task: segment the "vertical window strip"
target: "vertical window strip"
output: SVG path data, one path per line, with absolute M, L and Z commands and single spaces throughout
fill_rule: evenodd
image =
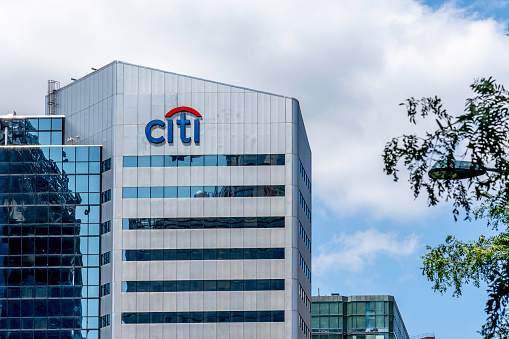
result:
M 101 316 L 101 320 L 100 327 L 102 328 L 110 325 L 110 314 L 106 314 L 106 315 Z
M 300 190 L 299 191 L 299 202 L 304 211 L 305 214 L 309 221 L 311 222 L 311 211 L 308 206 Z
M 100 296 L 103 297 L 110 294 L 110 283 L 107 283 L 101 286 Z
M 303 179 L 306 186 L 311 193 L 311 183 L 310 179 L 305 170 L 303 165 L 302 164 L 301 160 L 299 158 L 299 171 Z
M 106 253 L 101 254 L 101 266 L 104 265 L 109 264 L 110 262 L 110 252 L 106 252 Z
M 311 242 L 309 239 L 309 238 L 302 225 L 299 220 L 299 232 L 306 246 L 311 253 Z
M 103 161 L 102 160 L 102 164 L 101 168 L 102 172 L 103 173 L 107 171 L 111 170 L 111 158 L 110 158 L 108 159 L 107 159 Z
M 102 235 L 111 231 L 111 220 L 101 223 L 101 235 Z
M 107 190 L 103 192 L 102 191 L 101 203 L 103 203 L 107 202 L 111 200 L 111 189 L 110 189 L 108 190 Z
M 299 295 L 301 299 L 304 303 L 309 312 L 311 312 L 311 302 L 309 298 L 303 288 L 299 282 Z
M 299 326 L 304 333 L 306 338 L 311 339 L 311 331 L 310 329 L 302 318 L 300 314 L 299 315 Z
M 311 282 L 311 272 L 308 266 L 304 260 L 304 259 L 299 251 L 299 263 L 303 271 L 310 282 Z

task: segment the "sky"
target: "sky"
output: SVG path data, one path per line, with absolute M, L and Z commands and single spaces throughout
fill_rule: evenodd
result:
M 405 177 L 398 184 L 383 174 L 381 154 L 384 146 L 392 137 L 433 127 L 429 125 L 410 126 L 401 103 L 408 97 L 440 96 L 450 114 L 461 114 L 474 78 L 493 76 L 501 83 L 509 84 L 509 39 L 507 35 L 509 1 L 488 0 L 427 1 L 405 0 L 292 0 L 244 2 L 231 0 L 203 1 L 182 0 L 64 1 L 0 1 L 0 92 L 0 113 L 14 109 L 20 114 L 43 114 L 48 79 L 58 80 L 64 85 L 114 60 L 118 60 L 297 98 L 301 106 L 313 155 L 313 217 L 312 250 L 313 295 L 339 293 L 343 295 L 388 294 L 395 296 L 408 331 L 412 335 L 433 331 L 437 338 L 476 338 L 485 318 L 486 291 L 468 287 L 459 299 L 433 292 L 430 284 L 421 274 L 421 258 L 427 245 L 436 246 L 450 233 L 466 241 L 488 232 L 483 222 L 454 222 L 449 204 L 428 208 L 425 199 L 414 200 Z

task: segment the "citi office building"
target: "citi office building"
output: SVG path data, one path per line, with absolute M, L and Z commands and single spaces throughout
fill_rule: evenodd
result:
M 100 202 L 95 201 L 98 193 L 82 192 L 78 201 L 72 201 L 83 214 L 74 227 L 95 211 L 96 202 L 99 208 L 100 248 L 98 269 L 85 278 L 98 281 L 99 292 L 98 299 L 83 294 L 78 308 L 99 325 L 80 330 L 81 322 L 66 332 L 61 319 L 58 332 L 48 324 L 47 333 L 60 337 L 141 338 L 310 338 L 311 238 L 311 153 L 298 102 L 294 99 L 115 61 L 65 87 L 52 91 L 47 97 L 47 112 L 61 116 L 64 141 L 63 151 L 87 146 L 89 161 L 100 154 Z M 60 193 L 78 189 L 67 185 Z M 84 284 L 72 278 L 70 284 Z M 62 198 L 59 204 L 69 206 Z

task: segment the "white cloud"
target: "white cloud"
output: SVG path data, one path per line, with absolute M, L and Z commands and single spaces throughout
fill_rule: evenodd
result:
M 353 272 L 359 272 L 374 264 L 377 259 L 386 256 L 396 259 L 401 259 L 406 258 L 415 254 L 419 246 L 419 241 L 417 236 L 413 234 L 403 238 L 394 233 L 383 233 L 375 229 L 371 229 L 364 231 L 359 231 L 350 235 L 343 233 L 339 236 L 335 236 L 328 242 L 318 247 L 318 254 L 313 255 L 313 264 L 312 262 L 313 275 L 321 276 L 342 270 Z
M 381 153 L 385 142 L 409 129 L 404 110 L 398 104 L 410 96 L 429 96 L 437 94 L 445 99 L 446 107 L 460 113 L 473 78 L 492 75 L 502 82 L 509 83 L 508 55 L 509 49 L 504 24 L 465 16 L 451 4 L 434 11 L 416 1 L 408 0 L 325 0 L 312 2 L 300 0 L 242 2 L 231 0 L 211 1 L 99 1 L 75 2 L 55 0 L 44 1 L 3 2 L 0 14 L 0 64 L 0 89 L 4 99 L 0 104 L 0 113 L 12 108 L 23 114 L 42 112 L 47 79 L 61 80 L 63 84 L 115 59 L 295 97 L 300 100 L 314 157 L 313 173 L 314 209 L 319 206 L 327 212 L 342 216 L 362 211 L 375 216 L 403 219 L 427 213 L 425 201 L 415 203 L 406 183 L 396 185 L 382 173 Z

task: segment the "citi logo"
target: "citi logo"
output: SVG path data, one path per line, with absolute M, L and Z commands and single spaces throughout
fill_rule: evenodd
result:
M 166 118 L 170 118 L 174 115 L 180 113 L 179 119 L 176 120 L 176 124 L 180 130 L 180 138 L 183 143 L 187 143 L 191 142 L 191 136 L 188 137 L 186 131 L 186 126 L 191 126 L 191 121 L 186 118 L 186 113 L 189 113 L 195 116 L 193 123 L 194 131 L 193 139 L 195 143 L 200 143 L 200 122 L 201 114 L 193 108 L 182 106 L 170 110 L 165 116 Z M 145 132 L 146 138 L 152 143 L 161 143 L 165 141 L 164 135 L 156 138 L 152 136 L 152 132 L 156 127 L 165 128 L 166 124 L 163 120 L 152 120 L 146 125 Z M 173 143 L 173 120 L 167 120 L 167 143 Z

